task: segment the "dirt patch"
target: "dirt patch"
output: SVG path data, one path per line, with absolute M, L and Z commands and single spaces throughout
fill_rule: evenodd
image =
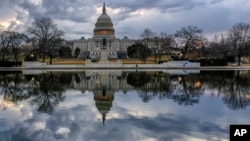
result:
M 63 65 L 77 64 L 85 64 L 85 60 L 77 59 L 53 59 L 52 64 L 58 64 L 62 65 L 65 64 Z M 46 59 L 45 61 L 48 65 L 49 63 L 49 59 Z M 39 60 L 39 62 L 42 62 L 42 60 Z

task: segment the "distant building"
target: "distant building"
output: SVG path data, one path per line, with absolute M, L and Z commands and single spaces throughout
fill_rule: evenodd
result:
M 124 37 L 124 39 L 120 39 L 115 37 L 115 29 L 113 28 L 113 24 L 111 18 L 107 15 L 106 11 L 105 2 L 103 5 L 102 13 L 98 18 L 93 31 L 93 37 L 88 39 L 82 38 L 78 40 L 68 41 L 65 43 L 72 49 L 72 53 L 75 57 L 76 55 L 74 54 L 79 53 L 78 58 L 85 59 L 90 58 L 94 59 L 99 57 L 101 53 L 100 50 L 102 48 L 106 48 L 108 56 L 108 59 L 118 59 L 118 58 L 122 59 L 127 58 L 127 47 L 135 43 L 136 40 L 132 40 L 127 38 L 129 37 Z

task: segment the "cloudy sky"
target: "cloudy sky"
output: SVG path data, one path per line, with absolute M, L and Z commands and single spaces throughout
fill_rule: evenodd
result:
M 65 100 L 55 107 L 55 111 L 51 114 L 42 113 L 37 111 L 37 106 L 34 102 L 32 105 L 32 98 L 14 103 L 9 103 L 3 111 L 0 107 L 0 133 L 1 141 L 18 140 L 22 140 L 29 141 L 33 140 L 38 141 L 98 141 L 117 141 L 117 137 L 121 141 L 162 141 L 168 139 L 169 141 L 180 140 L 192 141 L 197 140 L 204 140 L 215 141 L 228 139 L 229 125 L 231 123 L 237 124 L 248 123 L 250 114 L 249 109 L 237 111 L 236 114 L 234 110 L 230 110 L 225 105 L 218 97 L 207 97 L 206 100 L 201 98 L 199 103 L 194 105 L 184 106 L 166 99 L 163 100 L 155 99 L 147 103 L 143 103 L 141 98 L 137 96 L 138 93 L 134 91 L 127 91 L 127 95 L 116 91 L 114 100 L 112 104 L 111 110 L 107 113 L 106 118 L 105 127 L 102 123 L 102 117 L 99 111 L 97 110 L 92 92 L 87 92 L 82 93 L 77 90 L 67 90 L 62 94 L 66 96 Z M 3 100 L 3 95 L 0 95 L 0 104 Z M 199 114 L 194 114 L 194 111 L 199 111 Z M 231 116 L 235 114 L 239 116 Z M 165 107 L 161 108 L 163 104 Z
M 146 27 L 157 33 L 164 31 L 170 34 L 174 33 L 179 29 L 188 25 L 197 26 L 202 29 L 205 36 L 209 38 L 216 34 L 226 31 L 234 24 L 240 22 L 250 23 L 250 0 L 105 0 L 107 1 L 101 0 L 1 0 L 0 9 L 0 24 L 6 27 L 10 27 L 23 33 L 31 24 L 35 17 L 37 18 L 46 16 L 52 18 L 59 28 L 65 32 L 65 39 L 77 39 L 83 36 L 86 38 L 91 38 L 93 34 L 94 25 L 99 15 L 101 14 L 103 2 L 106 2 L 107 13 L 112 19 L 116 33 L 116 37 L 121 38 L 125 36 L 137 39 Z

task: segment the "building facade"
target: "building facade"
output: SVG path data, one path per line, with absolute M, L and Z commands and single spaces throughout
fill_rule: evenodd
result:
M 98 17 L 97 21 L 93 30 L 93 37 L 88 39 L 82 38 L 78 40 L 70 41 L 66 42 L 66 45 L 72 48 L 72 54 L 76 57 L 83 59 L 88 59 L 86 58 L 93 59 L 97 59 L 100 57 L 101 53 L 100 49 L 106 49 L 107 51 L 108 59 L 122 59 L 127 58 L 127 47 L 135 43 L 136 40 L 132 40 L 125 37 L 124 39 L 120 39 L 115 37 L 115 30 L 113 26 L 113 23 L 110 17 L 106 12 L 105 2 L 103 5 L 102 14 Z

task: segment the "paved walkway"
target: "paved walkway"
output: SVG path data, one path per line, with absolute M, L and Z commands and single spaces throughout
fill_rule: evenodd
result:
M 33 67 L 0 67 L 0 71 L 9 71 L 14 70 L 33 69 L 56 69 L 60 70 L 65 69 L 74 69 L 78 70 L 83 69 L 153 69 L 151 70 L 157 69 L 155 70 L 162 69 L 191 69 L 210 70 L 246 70 L 250 69 L 250 65 L 245 65 L 237 66 L 233 65 L 227 66 L 210 66 L 192 67 L 175 67 L 157 66 L 152 66 L 154 65 L 148 66 L 140 66 L 135 64 L 133 65 L 114 66 L 100 66 L 90 67 L 83 65 L 48 65 Z

